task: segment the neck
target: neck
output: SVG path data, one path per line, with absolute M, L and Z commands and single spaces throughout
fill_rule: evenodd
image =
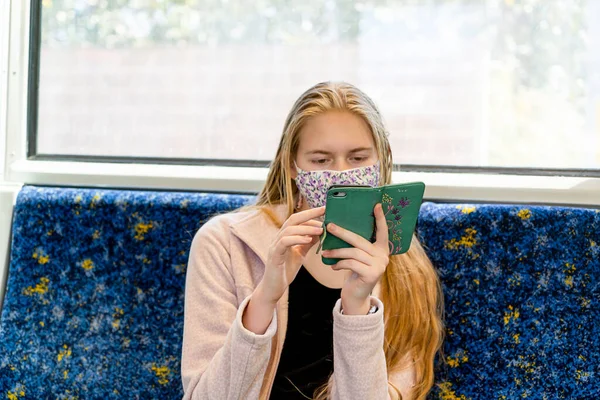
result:
M 345 281 L 352 272 L 343 270 L 337 271 L 332 270 L 330 266 L 323 264 L 321 259 L 321 255 L 316 253 L 317 244 L 310 249 L 306 256 L 303 264 L 306 269 L 318 282 L 327 287 L 337 289 L 342 288 Z

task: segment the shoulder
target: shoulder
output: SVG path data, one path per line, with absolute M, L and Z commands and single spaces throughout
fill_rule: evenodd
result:
M 270 208 L 262 207 L 254 207 L 213 217 L 201 227 L 195 236 L 192 247 L 210 251 L 216 249 L 223 250 L 230 254 L 245 252 L 247 248 L 251 249 L 262 261 L 266 262 L 268 251 L 268 246 L 275 238 L 279 229 L 279 220 L 280 214 L 284 216 L 282 205 Z
M 228 240 L 232 230 L 240 223 L 252 219 L 263 218 L 261 209 L 250 209 L 243 211 L 235 211 L 213 216 L 198 229 L 194 237 L 194 241 L 210 239 L 218 240 L 219 241 Z
M 261 207 L 249 207 L 249 208 L 217 215 L 210 218 L 207 222 L 202 225 L 196 233 L 194 240 L 207 239 L 215 239 L 219 241 L 229 240 L 232 233 L 243 241 L 253 242 L 256 237 L 268 238 L 271 233 L 278 231 L 281 224 L 286 218 L 285 205 L 276 205 L 271 207 L 267 206 Z

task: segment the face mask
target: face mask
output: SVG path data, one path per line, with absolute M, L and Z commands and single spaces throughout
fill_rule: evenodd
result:
M 378 160 L 377 164 L 342 171 L 328 170 L 306 171 L 302 170 L 296 165 L 298 174 L 295 180 L 296 184 L 301 195 L 307 202 L 310 207 L 313 208 L 324 206 L 326 202 L 327 190 L 333 185 L 367 185 L 373 187 L 379 186 L 380 174 L 380 164 Z

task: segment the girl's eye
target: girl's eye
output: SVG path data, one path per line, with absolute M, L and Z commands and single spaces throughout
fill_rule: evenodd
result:
M 357 162 L 361 162 L 365 161 L 368 157 L 363 156 L 361 157 L 352 157 L 352 161 Z
M 315 159 L 317 160 L 312 160 L 312 163 L 315 164 L 319 165 L 323 165 L 327 163 L 328 159 Z

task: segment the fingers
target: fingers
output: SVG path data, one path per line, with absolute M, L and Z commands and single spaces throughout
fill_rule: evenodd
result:
M 287 252 L 292 246 L 300 246 L 299 250 L 301 254 L 305 254 L 318 240 L 318 238 L 323 232 L 322 223 L 314 219 L 324 214 L 325 206 L 296 213 L 289 217 L 283 225 L 269 250 L 269 254 L 276 257 L 276 264 L 283 263 Z
M 389 249 L 388 242 L 389 235 L 388 234 L 388 227 L 383 210 L 382 204 L 378 203 L 375 207 L 374 210 L 376 226 L 376 240 L 375 244 L 382 248 Z
M 372 256 L 376 256 L 373 245 L 368 240 L 357 234 L 332 223 L 329 223 L 326 228 L 328 232 L 339 238 L 343 240 L 349 244 L 354 247 L 362 250 Z
M 372 262 L 372 256 L 360 249 L 354 248 L 338 248 L 340 249 L 327 250 L 323 250 L 322 253 L 323 256 L 329 258 L 352 259 L 362 263 L 369 266 Z
M 325 214 L 325 206 L 322 207 L 319 207 L 295 213 L 289 217 L 283 225 L 282 228 L 292 225 L 299 225 L 308 221 L 319 217 Z
M 318 241 L 318 237 L 322 234 L 323 230 L 322 226 L 313 226 L 308 223 L 301 225 L 289 226 L 281 230 L 277 236 L 274 251 L 275 254 L 280 255 L 284 255 L 288 248 L 297 245 L 302 245 L 313 244 Z
M 302 226 L 307 225 L 305 226 L 310 226 L 322 228 L 323 224 L 322 221 L 314 220 L 310 220 L 300 225 Z
M 305 245 L 301 246 L 300 246 L 299 250 L 300 254 L 304 257 L 308 252 L 311 248 L 319 242 L 319 237 L 317 236 L 313 236 L 312 239 L 312 241 Z
M 313 236 L 322 234 L 323 230 L 322 226 L 302 225 L 297 225 L 295 226 L 289 226 L 281 230 L 279 234 L 280 238 L 287 236 L 298 235 L 306 235 Z
M 376 225 L 376 240 L 374 244 L 370 243 L 368 240 L 357 234 L 331 223 L 327 225 L 327 231 L 348 243 L 354 247 L 362 250 L 372 256 L 376 256 L 383 251 L 387 254 L 389 254 L 388 238 L 388 227 L 383 210 L 382 206 L 379 202 L 374 208 L 375 221 Z
M 338 262 L 330 267 L 334 270 L 349 270 L 355 273 L 359 276 L 365 278 L 373 275 L 373 271 L 370 270 L 369 266 L 358 261 L 351 259 L 346 259 Z
M 274 254 L 278 256 L 284 256 L 289 248 L 295 245 L 307 245 L 313 241 L 313 236 L 306 236 L 294 235 L 292 236 L 285 236 L 279 239 L 276 244 L 273 250 Z

